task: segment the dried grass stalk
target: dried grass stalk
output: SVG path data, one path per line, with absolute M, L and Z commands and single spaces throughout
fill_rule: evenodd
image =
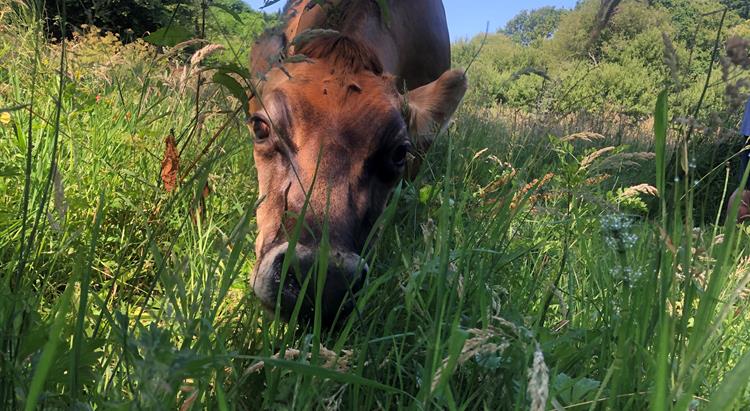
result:
M 658 197 L 659 193 L 657 188 L 649 184 L 643 183 L 645 184 L 641 184 L 627 188 L 622 192 L 621 196 L 627 198 L 634 197 L 640 194 L 650 195 L 651 196 Z
M 334 351 L 328 349 L 321 345 L 320 347 L 319 356 L 325 360 L 323 367 L 343 373 L 347 372 L 350 368 L 349 363 L 353 355 L 352 350 L 342 350 L 341 355 L 337 355 Z M 300 358 L 302 354 L 301 350 L 290 348 L 284 352 L 284 359 L 289 360 L 294 360 Z M 257 363 L 252 365 L 245 371 L 245 375 L 261 371 L 265 366 L 265 362 L 261 360 Z M 276 359 L 280 358 L 280 354 L 278 353 L 271 357 Z M 313 356 L 309 352 L 307 356 L 308 361 Z
M 580 133 L 575 133 L 562 138 L 561 141 L 566 142 L 573 142 L 577 141 L 590 142 L 604 140 L 605 138 L 604 136 L 598 133 L 590 132 L 578 132 Z
M 597 159 L 603 155 L 616 149 L 612 146 L 608 146 L 595 151 L 587 156 L 581 162 L 580 168 L 585 170 L 589 166 Z
M 199 50 L 191 57 L 190 64 L 193 68 L 197 66 L 206 58 L 217 51 L 224 50 L 224 46 L 217 44 L 208 44 Z
M 529 191 L 533 190 L 538 191 L 545 185 L 554 178 L 554 173 L 548 173 L 541 179 L 535 179 L 531 182 L 527 184 L 518 192 L 514 196 L 511 203 L 511 209 L 517 208 L 521 201 L 526 195 Z
M 495 354 L 504 352 L 510 345 L 507 341 L 503 340 L 498 343 L 489 342 L 490 340 L 501 335 L 500 331 L 493 327 L 486 329 L 469 329 L 468 332 L 474 336 L 466 340 L 456 363 L 460 366 L 470 359 L 478 355 L 487 354 Z M 447 371 L 449 358 L 445 357 L 440 366 L 434 374 L 431 385 L 431 390 L 435 391 L 443 375 Z

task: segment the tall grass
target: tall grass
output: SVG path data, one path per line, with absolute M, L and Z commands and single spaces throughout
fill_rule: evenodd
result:
M 745 409 L 750 403 L 747 393 L 748 305 L 745 295 L 750 263 L 745 257 L 748 233 L 744 227 L 708 225 L 693 217 L 695 170 L 667 170 L 669 153 L 690 154 L 666 144 L 670 130 L 667 93 L 655 105 L 655 154 L 638 153 L 585 130 L 570 136 L 518 132 L 465 106 L 454 125 L 439 140 L 417 179 L 399 184 L 373 234 L 367 261 L 372 270 L 353 313 L 336 331 L 323 330 L 319 321 L 281 323 L 261 309 L 247 284 L 254 259 L 256 189 L 250 142 L 243 125 L 231 116 L 237 105 L 217 84 L 201 85 L 197 117 L 195 77 L 174 80 L 169 63 L 144 44 L 123 45 L 89 33 L 68 44 L 47 45 L 31 10 L 15 3 L 3 5 L 0 40 L 4 62 L 0 70 L 0 110 L 10 113 L 10 122 L 0 124 L 0 270 L 1 408 L 192 409 L 387 409 L 410 408 L 483 409 Z M 173 129 L 185 161 L 196 159 L 212 135 L 218 139 L 175 192 L 164 192 L 159 177 L 163 141 Z M 191 214 L 207 182 L 213 188 L 204 213 Z M 649 181 L 629 181 L 636 166 L 648 169 Z M 308 281 L 322 281 L 326 268 L 324 257 Z M 660 196 L 654 201 L 652 187 L 640 185 L 654 180 Z M 647 202 L 656 202 L 659 212 L 650 216 Z M 679 184 L 669 184 L 667 175 L 682 175 Z

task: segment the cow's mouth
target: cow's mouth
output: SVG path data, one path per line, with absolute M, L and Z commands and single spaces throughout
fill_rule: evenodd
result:
M 314 249 L 298 244 L 290 254 L 288 243 L 282 243 L 272 248 L 262 256 L 256 264 L 251 286 L 265 308 L 271 312 L 275 312 L 277 301 L 280 303 L 279 312 L 283 320 L 288 321 L 292 317 L 299 299 L 302 298 L 298 319 L 304 322 L 314 320 L 319 283 L 323 283 L 320 302 L 322 324 L 329 327 L 337 321 L 345 319 L 355 307 L 355 294 L 361 289 L 368 271 L 368 265 L 358 254 L 333 250 L 329 253 L 327 267 L 322 266 L 318 253 Z M 284 274 L 285 261 L 288 266 Z

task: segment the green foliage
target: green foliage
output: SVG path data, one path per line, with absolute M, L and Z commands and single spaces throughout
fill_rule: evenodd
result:
M 746 19 L 750 19 L 750 4 L 744 0 L 721 0 L 721 3 L 727 7 L 731 10 L 737 13 L 741 18 Z
M 247 48 L 264 29 L 275 22 L 277 17 L 256 12 L 240 0 L 193 0 L 189 1 L 167 0 L 113 0 L 109 1 L 85 0 L 66 0 L 62 2 L 49 1 L 45 3 L 48 20 L 48 28 L 52 35 L 59 38 L 61 34 L 59 26 L 64 6 L 68 25 L 66 31 L 68 36 L 86 25 L 117 34 L 119 38 L 127 42 L 146 36 L 147 41 L 155 45 L 170 46 L 192 38 L 204 37 L 223 45 L 228 48 L 222 53 L 221 58 L 226 61 L 232 61 L 237 57 L 246 62 Z M 232 50 L 228 45 L 235 45 L 236 50 Z M 243 47 L 236 47 L 241 43 Z
M 717 34 L 721 25 L 718 57 L 724 53 L 723 44 L 730 35 L 750 36 L 750 22 L 744 21 L 731 9 L 722 23 L 721 14 L 722 7 L 718 0 L 668 0 L 648 2 L 626 0 L 621 3 L 594 45 L 589 43 L 600 1 L 589 0 L 580 2 L 570 11 L 548 8 L 520 13 L 501 34 L 490 35 L 472 69 L 481 86 L 469 90 L 468 100 L 485 108 L 501 107 L 522 110 L 529 113 L 550 112 L 560 115 L 592 114 L 625 116 L 637 122 L 649 117 L 658 92 L 669 84 L 680 94 L 675 103 L 679 113 L 690 113 L 701 98 L 706 72 L 711 63 Z M 714 61 L 714 69 L 704 99 L 704 110 L 698 113 L 702 122 L 709 122 L 721 118 L 723 127 L 729 127 L 738 113 L 724 98 L 725 81 L 739 79 L 718 71 L 719 62 Z M 454 61 L 457 66 L 467 66 L 482 43 L 482 36 L 453 45 Z M 538 20 L 547 22 L 543 27 L 556 27 L 549 36 L 532 34 Z M 718 117 L 709 118 L 709 113 L 719 113 Z M 551 23 L 552 11 L 558 18 Z
M 107 1 L 87 0 L 64 0 L 43 2 L 48 19 L 48 28 L 57 39 L 61 36 L 61 24 L 63 12 L 65 16 L 65 21 L 74 28 L 83 25 L 95 26 L 107 31 L 117 33 L 123 38 L 134 39 L 142 36 L 148 32 L 152 32 L 163 26 L 171 18 L 167 6 L 172 4 L 172 0 L 111 0 Z M 71 27 L 66 27 L 66 32 L 69 36 L 71 32 Z
M 251 44 L 259 37 L 266 28 L 278 24 L 278 16 L 259 13 L 251 9 L 242 0 L 213 0 L 207 10 L 206 23 L 206 37 L 213 42 L 221 44 L 225 49 L 215 56 L 220 61 L 238 64 L 243 66 L 247 63 Z
M 508 22 L 502 32 L 521 44 L 527 46 L 538 40 L 543 40 L 552 38 L 558 27 L 560 20 L 567 10 L 549 6 L 529 11 L 525 9 Z

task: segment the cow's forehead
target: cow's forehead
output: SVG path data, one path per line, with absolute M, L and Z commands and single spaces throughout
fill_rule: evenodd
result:
M 275 94 L 282 94 L 292 116 L 298 121 L 335 121 L 344 126 L 356 124 L 360 128 L 378 127 L 376 123 L 391 119 L 400 109 L 400 99 L 393 80 L 389 77 L 365 71 L 354 73 L 316 61 L 291 64 L 272 70 L 261 84 L 261 95 L 266 97 L 264 103 L 269 101 L 268 96 Z

